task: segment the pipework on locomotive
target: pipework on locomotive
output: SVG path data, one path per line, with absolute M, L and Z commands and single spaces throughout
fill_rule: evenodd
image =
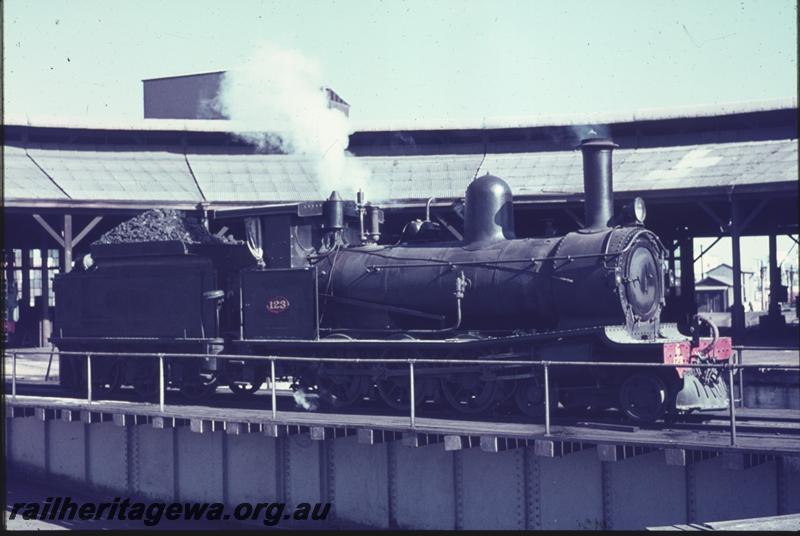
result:
M 278 376 L 303 393 L 313 393 L 325 404 L 341 409 L 376 399 L 395 409 L 407 409 L 410 404 L 438 403 L 464 415 L 511 407 L 533 417 L 544 412 L 545 391 L 540 367 L 491 364 L 496 360 L 675 363 L 730 360 L 731 340 L 714 334 L 710 339 L 684 335 L 659 319 L 670 281 L 665 249 L 658 237 L 644 226 L 645 204 L 640 198 L 615 215 L 612 168 L 613 141 L 597 138 L 582 141 L 586 226 L 574 232 L 540 238 L 515 237 L 513 194 L 504 179 L 487 174 L 470 182 L 464 195 L 463 237 L 430 220 L 430 202 L 424 218 L 406 223 L 396 244 L 381 243 L 384 212 L 359 193 L 354 203 L 334 192 L 325 201 L 232 211 L 220 216 L 243 221 L 246 241 L 226 243 L 157 240 L 92 245 L 93 268 L 56 277 L 57 310 L 54 342 L 60 349 L 100 355 L 111 352 L 196 353 L 203 359 L 168 359 L 167 382 L 190 397 L 205 396 L 223 384 L 242 397 L 255 393 L 268 377 L 264 361 L 214 359 L 221 352 L 246 356 L 383 357 L 425 358 L 444 362 L 419 366 L 413 402 L 406 368 L 389 363 L 360 366 L 334 361 L 278 363 Z M 717 375 L 672 368 L 557 367 L 552 375 L 551 402 L 575 411 L 619 409 L 634 421 L 651 422 L 667 414 L 727 407 L 729 392 Z M 112 391 L 131 384 L 146 398 L 159 386 L 154 362 L 114 357 L 97 361 L 97 388 Z M 63 356 L 61 382 L 74 389 L 85 388 L 85 358 Z M 480 359 L 485 365 L 457 364 L 466 359 Z

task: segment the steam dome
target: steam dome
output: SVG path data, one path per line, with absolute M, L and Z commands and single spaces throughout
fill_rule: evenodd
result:
M 511 190 L 507 183 L 502 179 L 487 173 L 470 184 L 466 192 L 465 215 L 465 230 L 464 241 L 468 243 L 492 241 L 515 238 L 513 212 L 513 198 Z

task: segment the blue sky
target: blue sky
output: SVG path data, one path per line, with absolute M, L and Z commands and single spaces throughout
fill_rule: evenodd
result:
M 6 113 L 13 116 L 80 118 L 86 120 L 128 120 L 142 118 L 141 78 L 231 68 L 263 40 L 297 50 L 320 62 L 327 82 L 352 104 L 352 118 L 359 120 L 451 120 L 478 121 L 484 118 L 567 114 L 737 102 L 791 97 L 796 94 L 796 6 L 789 0 L 624 1 L 464 0 L 412 1 L 343 0 L 313 1 L 50 0 L 42 1 L 6 0 L 4 6 L 4 81 Z

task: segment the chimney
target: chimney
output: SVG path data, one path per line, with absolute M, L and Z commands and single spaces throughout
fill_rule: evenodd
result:
M 597 231 L 607 228 L 614 215 L 613 200 L 612 150 L 618 146 L 609 139 L 605 138 L 582 139 L 580 146 L 583 156 L 584 189 L 585 195 L 585 230 L 592 231 Z

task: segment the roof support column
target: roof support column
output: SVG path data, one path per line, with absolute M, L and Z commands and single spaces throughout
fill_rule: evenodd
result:
M 676 260 L 675 251 L 677 246 L 674 240 L 670 238 L 669 240 L 664 239 L 670 246 L 668 249 L 668 265 L 670 270 L 674 275 L 676 266 Z
M 6 292 L 6 305 L 3 309 L 3 317 L 4 325 L 3 342 L 6 344 L 15 338 L 14 334 L 16 326 L 14 316 L 14 312 L 17 307 L 17 295 L 18 291 L 15 274 L 16 270 L 20 266 L 16 266 L 13 246 L 8 249 L 3 251 L 5 263 L 4 270 L 5 285 L 3 290 Z
M 21 262 L 22 276 L 22 302 L 25 306 L 20 308 L 20 320 L 22 320 L 22 312 L 23 310 L 27 311 L 30 306 L 31 286 L 30 281 L 30 251 L 29 247 L 30 241 L 22 244 L 21 252 L 22 254 Z
M 769 282 L 770 286 L 769 299 L 769 316 L 776 319 L 780 314 L 780 307 L 778 299 L 780 294 L 778 291 L 781 284 L 781 272 L 777 260 L 777 236 L 771 233 L 768 238 L 769 240 Z
M 679 314 L 679 324 L 682 328 L 686 328 L 691 324 L 691 320 L 697 312 L 695 292 L 694 261 L 693 238 L 684 236 L 679 239 L 680 256 L 679 261 L 681 274 L 680 275 L 680 294 L 681 310 Z
M 73 245 L 72 234 L 72 216 L 69 214 L 64 214 L 64 272 L 69 273 L 72 268 Z
M 15 274 L 15 268 L 20 268 L 15 265 L 15 257 L 13 248 L 3 251 L 5 264 L 4 269 L 4 276 L 6 284 L 9 288 L 15 287 L 16 283 Z M 7 299 L 9 299 L 9 306 L 16 302 L 16 295 L 11 296 L 12 293 L 9 289 Z M 9 319 L 13 320 L 13 318 L 7 318 L 3 317 L 7 320 Z
M 761 324 L 773 330 L 779 330 L 785 326 L 785 320 L 782 314 L 781 309 L 780 302 L 787 300 L 786 288 L 782 283 L 782 275 L 780 267 L 777 260 L 777 238 L 776 234 L 769 234 L 769 301 L 768 316 L 760 318 Z
M 678 273 L 676 269 L 676 250 L 679 244 L 674 239 L 669 238 L 668 242 L 670 246 L 669 248 L 668 267 L 672 276 L 670 280 L 674 280 L 674 276 Z M 670 314 L 669 320 L 674 321 L 674 304 L 678 302 L 677 289 L 677 285 L 668 286 L 667 293 L 668 291 L 668 301 L 665 309 L 669 308 Z
M 51 330 L 49 310 L 49 273 L 50 269 L 49 264 L 49 241 L 47 237 L 43 235 L 41 243 L 41 264 L 40 268 L 41 272 L 41 295 L 38 297 L 39 301 L 39 318 L 40 318 L 38 346 L 46 346 L 49 339 Z
M 64 251 L 63 260 L 64 258 L 64 272 L 70 272 L 72 268 L 73 250 L 78 244 L 103 218 L 102 216 L 97 216 L 83 228 L 78 235 L 73 238 L 72 214 L 64 214 L 63 238 L 38 214 L 34 214 L 33 217 L 52 238 L 57 241 Z
M 732 246 L 733 278 L 733 304 L 731 307 L 731 323 L 734 341 L 740 342 L 745 332 L 745 322 L 744 307 L 742 301 L 742 276 L 741 257 L 740 238 L 741 228 L 740 213 L 737 201 L 732 199 L 731 202 L 731 222 L 730 231 Z

